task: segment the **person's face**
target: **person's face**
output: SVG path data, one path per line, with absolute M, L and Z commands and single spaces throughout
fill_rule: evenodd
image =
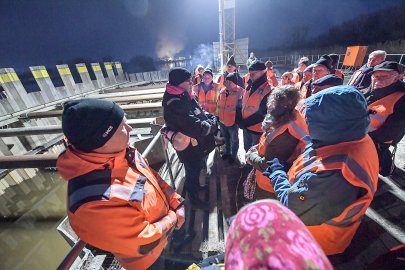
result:
M 203 80 L 204 84 L 208 85 L 209 84 L 212 82 L 213 76 L 212 78 L 211 74 L 207 73 L 204 73 L 203 78 Z
M 298 68 L 299 72 L 303 72 L 307 66 L 303 63 L 300 63 L 298 66 Z
M 372 88 L 375 89 L 383 88 L 388 86 L 398 81 L 399 77 L 399 73 L 395 71 L 377 71 L 373 73 L 372 78 Z
M 232 65 L 227 65 L 227 72 L 230 73 L 234 72 L 236 69 L 236 67 Z
M 185 81 L 178 85 L 178 87 L 179 87 L 186 91 L 191 91 L 192 85 L 192 79 L 190 78 L 189 80 Z
M 306 71 L 308 72 L 304 72 L 303 75 L 304 82 L 305 82 L 309 81 L 312 77 L 312 71 Z
M 257 81 L 261 76 L 263 76 L 266 71 L 264 70 L 256 70 L 254 71 L 249 71 L 249 74 L 250 78 L 252 81 L 253 82 Z
M 325 76 L 329 74 L 329 70 L 324 66 L 322 65 L 318 65 L 314 67 L 312 71 L 312 76 L 314 81 Z
M 199 68 L 201 69 L 198 69 L 198 73 L 201 75 L 203 75 L 204 68 L 203 70 L 203 68 Z
M 233 89 L 236 87 L 236 83 L 235 85 L 232 81 L 228 80 L 226 80 L 225 79 L 224 84 L 227 89 Z
M 94 150 L 93 151 L 97 153 L 117 153 L 125 149 L 129 144 L 130 132 L 134 129 L 126 123 L 127 119 L 124 117 L 120 125 L 111 138 L 102 146 L 101 147 Z
M 282 83 L 281 81 L 282 85 L 292 84 L 291 83 L 291 79 L 290 81 L 289 77 L 285 76 L 282 77 Z
M 383 62 L 384 61 L 384 57 L 380 55 L 376 55 L 372 56 L 370 55 L 368 59 L 367 66 L 369 67 L 373 67 Z

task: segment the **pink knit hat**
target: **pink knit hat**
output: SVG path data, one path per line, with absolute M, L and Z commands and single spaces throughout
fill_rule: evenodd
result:
M 292 270 L 297 269 L 334 269 L 316 241 L 299 218 L 295 214 L 275 200 L 261 200 L 248 205 L 241 209 L 232 223 L 228 233 L 225 252 L 225 266 L 227 270 L 237 270 L 247 269 L 251 270 L 280 269 L 287 269 Z

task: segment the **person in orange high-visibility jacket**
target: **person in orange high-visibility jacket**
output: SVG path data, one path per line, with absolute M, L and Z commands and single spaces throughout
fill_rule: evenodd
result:
M 286 72 L 282 74 L 281 79 L 281 84 L 282 86 L 289 85 L 294 85 L 296 84 L 292 81 L 293 77 L 293 73 L 291 72 Z
M 403 138 L 405 131 L 405 83 L 399 80 L 399 76 L 400 68 L 397 62 L 387 61 L 375 66 L 372 75 L 372 83 L 370 87 L 364 94 L 367 100 L 370 113 L 371 123 L 369 129 L 369 135 L 373 140 L 377 148 L 380 164 L 380 174 L 386 176 L 392 173 L 393 167 L 393 155 L 389 149 L 391 145 L 395 148 L 398 142 Z
M 197 100 L 201 107 L 208 112 L 214 115 L 218 114 L 217 113 L 217 101 L 219 93 L 219 85 L 213 82 L 213 74 L 211 69 L 206 69 L 203 74 L 203 78 L 201 83 L 197 85 L 193 86 L 193 91 L 197 98 Z
M 225 82 L 225 87 L 221 89 L 218 100 L 218 114 L 221 132 L 224 138 L 225 142 L 225 150 L 222 159 L 228 159 L 230 164 L 234 163 L 236 159 L 239 147 L 239 143 L 238 132 L 239 128 L 235 121 L 236 121 L 236 109 L 239 103 L 240 107 L 241 99 L 242 94 L 243 96 L 244 89 L 237 85 L 238 78 L 236 73 L 231 73 L 226 76 Z
M 304 118 L 295 108 L 300 99 L 300 95 L 297 89 L 292 86 L 282 86 L 274 89 L 269 97 L 268 104 L 268 112 L 262 124 L 264 132 L 260 139 L 259 143 L 256 147 L 252 147 L 246 154 L 246 162 L 252 165 L 256 170 L 256 181 L 259 188 L 274 194 L 274 190 L 267 178 L 261 174 L 267 167 L 267 161 L 277 158 L 282 162 L 287 162 L 292 163 L 298 155 L 302 153 L 306 145 L 309 141 L 307 127 Z
M 263 132 L 261 124 L 267 112 L 267 104 L 266 106 L 267 99 L 273 87 L 268 83 L 266 75 L 266 67 L 264 63 L 258 60 L 254 62 L 249 68 L 249 74 L 251 83 L 244 93 L 242 100 L 242 108 L 237 110 L 237 123 L 244 133 L 244 147 L 246 152 L 254 145 L 258 144 L 260 137 Z
M 266 73 L 267 79 L 270 85 L 274 86 L 272 87 L 276 87 L 278 86 L 278 82 L 276 76 L 276 75 L 273 69 L 273 63 L 270 61 L 266 61 L 265 66 L 266 64 Z
M 306 99 L 306 118 L 311 142 L 300 156 L 293 163 L 287 174 L 282 164 L 276 159 L 268 162 L 269 167 L 264 174 L 268 176 L 280 202 L 294 212 L 304 223 L 323 249 L 326 255 L 332 255 L 344 252 L 351 242 L 372 199 L 377 188 L 378 174 L 378 159 L 376 149 L 371 139 L 367 134 L 370 121 L 368 113 L 367 103 L 363 95 L 358 90 L 351 86 L 337 86 L 322 91 Z
M 298 67 L 292 70 L 293 76 L 292 80 L 294 84 L 299 82 L 303 79 L 303 75 L 304 71 L 308 66 L 309 65 L 309 61 L 308 57 L 302 57 L 299 59 L 298 66 Z
M 370 52 L 367 63 L 354 72 L 348 83 L 348 85 L 350 85 L 355 86 L 358 90 L 363 91 L 367 90 L 367 89 L 371 84 L 371 78 L 373 70 L 373 69 L 376 65 L 380 64 L 384 61 L 385 61 L 386 56 L 386 52 L 381 50 Z
M 235 61 L 233 54 L 229 59 L 226 64 L 226 71 L 219 77 L 217 82 L 219 86 L 219 89 L 222 89 L 224 86 L 225 79 L 227 75 L 235 72 L 237 75 L 238 80 L 237 81 L 237 85 L 242 88 L 245 88 L 246 83 L 244 81 L 240 76 L 237 69 L 237 65 Z
M 310 84 L 310 83 L 312 80 L 312 70 L 313 66 L 312 64 L 305 68 L 305 69 L 303 73 L 303 77 L 301 81 L 295 84 L 295 88 L 299 90 L 300 92 L 301 98 L 303 99 L 307 98 L 308 90 L 306 84 Z
M 67 202 L 69 221 L 73 229 L 80 239 L 96 247 L 113 253 L 117 259 L 125 269 L 161 269 L 161 261 L 159 257 L 167 241 L 168 237 L 174 228 L 180 228 L 184 222 L 184 213 L 183 198 L 172 189 L 154 170 L 150 168 L 147 162 L 135 148 L 129 146 L 129 134 L 132 129 L 126 122 L 123 110 L 116 104 L 110 101 L 90 99 L 68 101 L 64 105 L 64 111 L 62 117 L 62 128 L 67 140 L 66 144 L 67 148 L 59 157 L 57 161 L 57 167 L 61 176 L 68 181 Z

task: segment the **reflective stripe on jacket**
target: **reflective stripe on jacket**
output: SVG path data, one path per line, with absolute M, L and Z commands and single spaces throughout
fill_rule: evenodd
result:
M 388 117 L 393 114 L 394 108 L 399 99 L 405 95 L 405 92 L 395 92 L 378 100 L 368 105 L 368 109 L 372 112 L 370 115 L 370 120 L 371 120 L 369 128 L 369 132 L 375 131 L 381 127 L 385 122 Z M 388 144 L 392 142 L 392 139 L 391 141 L 384 142 Z
M 302 115 L 296 110 L 295 111 L 296 119 L 278 128 L 271 132 L 267 132 L 263 133 L 261 137 L 257 148 L 259 156 L 264 157 L 266 152 L 266 147 L 277 137 L 282 134 L 287 130 L 294 137 L 299 140 L 293 152 L 288 159 L 288 161 L 294 161 L 303 151 L 308 143 L 309 143 L 308 130 L 306 123 Z M 270 182 L 268 177 L 264 176 L 260 171 L 256 170 L 256 179 L 257 183 L 260 188 L 269 192 L 274 193 L 274 189 Z
M 288 173 L 290 182 L 295 183 L 298 178 L 305 173 L 310 172 L 316 173 L 333 170 L 340 170 L 345 180 L 352 185 L 362 189 L 367 192 L 351 204 L 338 216 L 326 221 L 319 225 L 311 226 L 306 226 L 323 249 L 327 255 L 342 253 L 349 245 L 360 224 L 361 220 L 370 204 L 377 188 L 378 174 L 378 159 L 375 147 L 370 137 L 367 135 L 359 140 L 341 143 L 327 146 L 315 149 L 308 147 L 294 162 Z
M 260 104 L 265 96 L 269 94 L 271 92 L 272 88 L 269 84 L 267 80 L 266 82 L 261 85 L 254 93 L 250 95 L 250 91 L 245 91 L 242 101 L 242 118 L 245 119 L 254 114 L 259 110 Z M 256 132 L 263 132 L 261 125 L 261 122 L 258 123 L 252 126 L 247 127 L 247 129 Z
M 194 93 L 196 94 L 198 98 L 198 102 L 203 109 L 212 114 L 216 114 L 217 106 L 217 100 L 219 92 L 218 85 L 219 84 L 213 83 L 212 84 L 212 89 L 211 89 L 206 92 L 203 90 L 201 84 L 200 84 L 196 87 L 197 89 L 198 90 Z
M 228 90 L 224 87 L 220 92 L 218 99 L 218 114 L 220 122 L 222 122 L 226 127 L 230 127 L 234 125 L 235 124 L 236 112 L 236 107 L 239 99 L 243 93 L 244 89 L 243 89 L 238 86 L 235 90 L 231 89 L 232 90 Z
M 127 269 L 146 269 L 159 257 L 166 243 L 168 235 L 174 227 L 176 220 L 175 210 L 181 205 L 183 199 L 152 170 L 140 153 L 133 148 L 129 148 L 116 154 L 85 153 L 69 147 L 58 159 L 57 166 L 60 173 L 68 181 L 68 214 L 70 223 L 75 232 L 82 240 L 101 249 L 112 252 L 120 263 Z

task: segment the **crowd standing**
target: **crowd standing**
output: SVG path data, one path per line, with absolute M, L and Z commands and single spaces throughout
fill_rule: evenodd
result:
M 385 61 L 386 53 L 380 50 L 370 53 L 367 63 L 354 73 L 348 84 L 344 85 L 344 72 L 338 69 L 339 56 L 335 54 L 323 55 L 313 64 L 305 56 L 299 60 L 297 68 L 283 74 L 279 83 L 271 61 L 264 63 L 251 54 L 248 60 L 248 73 L 241 78 L 234 57 L 228 59 L 225 71 L 215 83 L 212 69 L 197 66 L 193 75 L 184 68 L 172 68 L 163 98 L 165 125 L 160 132 L 172 143 L 185 169 L 185 185 L 186 197 L 192 208 L 208 210 L 210 204 L 199 197 L 199 178 L 208 154 L 221 144 L 219 137 L 225 140 L 221 158 L 231 165 L 238 164 L 251 171 L 245 183 L 245 196 L 253 200 L 258 200 L 257 192 L 264 192 L 266 198 L 276 198 L 280 203 L 259 202 L 242 209 L 232 223 L 226 245 L 225 260 L 234 269 L 243 269 L 260 261 L 265 265 L 284 265 L 308 263 L 307 258 L 318 269 L 332 269 L 325 255 L 341 254 L 350 244 L 375 193 L 379 174 L 390 175 L 394 169 L 393 161 L 396 146 L 405 134 L 405 100 L 404 65 L 390 61 Z M 58 159 L 58 171 L 68 182 L 68 200 L 69 220 L 78 236 L 92 245 L 112 252 L 126 269 L 142 269 L 158 267 L 160 254 L 172 230 L 181 227 L 184 222 L 184 199 L 165 183 L 135 148 L 128 145 L 130 127 L 126 123 L 123 110 L 114 102 L 87 99 L 70 101 L 64 105 L 62 125 L 66 140 L 66 150 Z M 292 244 L 288 241 L 284 242 L 263 235 L 264 227 L 271 236 L 278 230 L 289 239 L 299 232 L 312 251 L 304 254 L 283 248 Z M 266 209 L 265 218 L 246 231 L 244 217 L 259 209 Z M 245 160 L 238 161 L 239 131 L 242 129 Z M 247 239 L 244 243 L 260 249 L 261 255 L 252 256 L 238 239 Z M 274 222 L 284 210 L 283 218 L 292 222 L 290 227 Z M 251 234 L 257 239 L 261 241 L 251 241 Z M 102 221 L 106 215 L 110 215 L 108 221 Z
M 276 81 L 271 61 L 264 63 L 252 56 L 248 59 L 248 72 L 243 78 L 245 88 L 236 86 L 237 69 L 232 73 L 221 76 L 220 80 L 226 83 L 219 91 L 217 113 L 221 130 L 227 137 L 222 159 L 230 158 L 234 164 L 237 148 L 237 129 L 243 130 L 243 142 L 246 154 L 243 166 L 251 170 L 244 184 L 245 194 L 249 199 L 256 200 L 264 197 L 255 195 L 265 192 L 268 198 L 276 198 L 301 219 L 326 254 L 331 255 L 342 253 L 349 245 L 366 211 L 372 200 L 377 187 L 378 174 L 387 175 L 392 173 L 395 147 L 405 134 L 405 83 L 403 82 L 404 66 L 398 63 L 385 60 L 386 52 L 378 50 L 370 53 L 367 63 L 352 75 L 348 84 L 344 84 L 345 73 L 338 68 L 339 58 L 337 54 L 322 55 L 316 62 L 310 63 L 308 57 L 303 57 L 299 60 L 297 68 L 283 74 L 280 81 Z

